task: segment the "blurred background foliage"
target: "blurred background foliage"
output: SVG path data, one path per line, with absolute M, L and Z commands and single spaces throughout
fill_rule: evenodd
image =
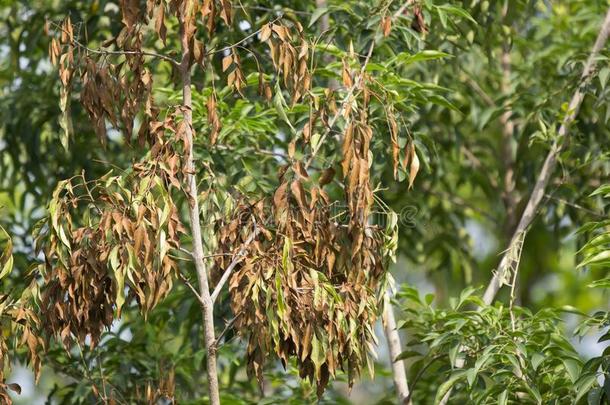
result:
M 412 191 L 392 178 L 388 126 L 379 121 L 373 172 L 379 197 L 400 215 L 398 261 L 391 270 L 403 293 L 399 299 L 408 343 L 442 318 L 437 311 L 457 309 L 450 301 L 466 288 L 484 286 L 508 243 L 573 91 L 578 87 L 582 68 L 609 3 L 602 0 L 421 1 L 427 32 L 413 24 L 412 12 L 395 15 L 389 39 L 381 39 L 378 2 L 329 0 L 318 5 L 306 0 L 246 1 L 235 7 L 235 29 L 220 28 L 208 49 L 218 48 L 237 42 L 280 14 L 301 22 L 310 38 L 320 36 L 316 87 L 341 78 L 341 59 L 351 48 L 364 55 L 371 38 L 379 42 L 367 67 L 378 77 L 380 87 L 394 95 L 401 128 L 399 143 L 402 147 L 413 137 L 422 166 Z M 3 291 L 23 290 L 30 263 L 35 260 L 31 230 L 42 216 L 56 182 L 85 171 L 87 178 L 97 178 L 109 170 L 146 157 L 144 150 L 126 143 L 119 132 L 111 133 L 111 141 L 103 149 L 78 101 L 71 104 L 76 136 L 67 151 L 60 144 L 59 82 L 47 56 L 48 40 L 44 33 L 45 20 L 59 21 L 67 15 L 80 24 L 80 38 L 94 49 L 121 29 L 117 5 L 111 1 L 39 0 L 35 2 L 1 0 L 0 5 L 0 224 L 14 237 L 15 271 L 1 282 Z M 605 278 L 609 261 L 585 262 L 606 246 L 602 243 L 580 250 L 585 243 L 608 228 L 608 190 L 589 195 L 609 180 L 610 165 L 608 160 L 610 104 L 608 50 L 601 53 L 596 79 L 586 86 L 586 97 L 537 218 L 526 237 L 515 301 L 524 308 L 523 325 L 540 334 L 539 323 L 566 337 L 560 350 L 577 359 L 580 373 L 586 359 L 602 355 L 603 347 L 589 337 L 608 326 L 606 289 L 589 287 L 593 281 Z M 126 404 L 137 402 L 150 386 L 175 385 L 178 403 L 200 403 L 205 397 L 204 351 L 199 338 L 202 334 L 198 303 L 184 286 L 177 284 L 168 298 L 144 321 L 135 308 L 127 309 L 100 346 L 68 353 L 53 346 L 45 357 L 43 379 L 36 388 L 25 385 L 26 369 L 14 366 L 12 378 L 27 387 L 16 403 L 30 404 L 48 397 L 61 404 L 93 404 L 93 385 L 120 392 Z M 219 110 L 223 127 L 216 146 L 210 146 L 205 135 L 195 138 L 205 196 L 219 194 L 204 210 L 223 208 L 223 192 L 268 193 L 277 185 L 277 167 L 286 162 L 289 139 L 281 114 L 287 113 L 296 124 L 308 116 L 302 107 L 286 108 L 251 97 L 242 100 L 226 87 L 219 54 L 209 59 L 211 69 L 194 78 L 194 123 L 199 134 L 207 131 L 206 99 L 213 84 L 219 91 Z M 298 380 L 295 370 L 284 371 L 279 364 L 268 369 L 264 397 L 245 374 L 243 346 L 228 328 L 219 357 L 224 404 L 315 401 L 315 388 Z M 321 403 L 394 403 L 394 396 L 386 350 L 382 343 L 374 381 L 365 376 L 349 395 L 345 384 L 335 382 Z M 410 381 L 416 380 L 414 399 L 418 403 L 432 402 L 442 374 L 451 372 L 450 350 L 458 345 L 446 329 L 445 342 L 425 356 L 444 355 L 449 363 L 438 364 L 421 374 L 422 362 L 408 360 Z M 242 63 L 244 72 L 272 71 L 267 46 L 255 38 L 243 44 Z M 175 72 L 162 64 L 152 64 L 156 82 L 168 85 L 157 89 L 156 99 L 168 106 L 176 104 L 180 94 L 173 84 Z M 168 25 L 167 45 L 150 42 L 147 46 L 162 53 L 178 49 L 176 26 Z M 416 294 L 413 288 L 422 296 L 430 292 L 437 298 L 423 310 L 409 311 Z M 220 331 L 231 317 L 227 303 L 216 310 Z M 548 386 L 571 384 L 582 380 L 567 373 Z M 496 307 L 488 316 L 508 322 L 506 311 Z M 326 153 L 339 146 L 335 139 L 322 146 Z M 339 162 L 317 159 L 319 167 L 332 167 Z M 462 400 L 486 397 L 470 390 Z M 404 5 L 393 1 L 389 9 L 395 13 Z M 579 330 L 582 340 L 573 333 L 579 322 L 587 321 Z M 544 321 L 529 317 L 542 309 Z M 508 303 L 508 293 L 503 291 L 498 301 Z M 323 46 L 333 36 L 337 47 Z M 485 346 L 488 342 L 478 337 L 475 344 Z M 569 389 L 567 395 L 578 396 L 578 389 Z M 251 85 L 258 81 L 255 74 L 247 79 Z M 550 374 L 556 365 L 544 363 Z M 206 175 L 209 166 L 218 177 Z M 545 344 L 533 339 L 532 346 Z

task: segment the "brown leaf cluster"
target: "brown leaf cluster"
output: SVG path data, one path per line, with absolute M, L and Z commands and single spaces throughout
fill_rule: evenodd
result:
M 158 115 L 153 106 L 152 89 L 152 75 L 144 66 L 143 56 L 129 56 L 126 61 L 117 65 L 111 64 L 99 66 L 89 57 L 85 62 L 86 67 L 81 78 L 83 88 L 81 94 L 81 102 L 90 116 L 97 134 L 101 141 L 105 142 L 107 136 L 106 125 L 107 119 L 116 128 L 121 128 L 128 143 L 132 140 L 136 118 L 144 105 L 144 121 L 138 134 L 139 143 L 143 145 L 146 138 L 147 123 Z
M 425 22 L 425 21 L 421 7 L 419 5 L 414 7 L 413 12 L 414 15 L 411 27 L 416 32 L 425 34 L 428 32 L 428 28 Z
M 134 300 L 145 315 L 171 290 L 177 266 L 169 251 L 178 247 L 178 233 L 183 231 L 175 206 L 161 178 L 149 172 L 136 170 L 137 175 L 127 180 L 107 175 L 100 180 L 88 182 L 81 176 L 60 183 L 49 206 L 49 216 L 37 239 L 45 257 L 41 305 L 44 329 L 49 336 L 57 335 L 66 348 L 74 341 L 83 344 L 89 335 L 92 346 L 98 343 L 102 332 L 111 325 L 115 315 L 120 316 L 121 308 Z M 85 218 L 82 224 L 74 223 L 73 218 Z
M 290 93 L 292 97 L 291 101 L 293 105 L 299 101 L 303 96 L 309 92 L 312 80 L 309 68 L 310 52 L 310 46 L 303 33 L 303 27 L 297 22 L 291 27 L 278 22 L 267 24 L 261 29 L 260 38 L 262 42 L 267 42 L 274 67 L 281 77 L 285 87 Z
M 34 371 L 36 383 L 40 375 L 41 365 L 40 352 L 45 348 L 45 343 L 38 333 L 41 325 L 38 317 L 29 304 L 30 300 L 21 299 L 13 302 L 7 295 L 0 295 L 0 339 L 0 404 L 12 405 L 12 401 L 8 393 L 8 389 L 20 395 L 22 389 L 17 383 L 6 383 L 5 371 L 10 365 L 10 360 L 8 356 L 7 333 L 11 333 L 17 346 L 26 348 L 29 356 L 29 362 Z
M 144 33 L 150 21 L 154 19 L 154 30 L 164 45 L 167 41 L 166 20 L 168 16 L 180 19 L 187 34 L 190 55 L 184 61 L 190 65 L 196 63 L 203 66 L 206 53 L 202 40 L 197 36 L 197 19 L 202 18 L 208 29 L 210 38 L 215 28 L 215 21 L 218 16 L 230 25 L 232 20 L 232 6 L 228 0 L 222 0 L 218 8 L 215 0 L 172 0 L 168 2 L 160 0 L 147 0 L 145 9 L 141 7 L 139 0 L 121 0 L 119 5 L 122 17 L 122 28 L 116 36 L 104 42 L 102 49 L 92 50 L 80 42 L 74 32 L 74 27 L 68 17 L 58 27 L 58 33 L 51 39 L 49 50 L 52 63 L 58 67 L 62 86 L 60 104 L 63 113 L 61 123 L 68 135 L 72 132 L 69 109 L 71 91 L 75 84 L 75 75 L 78 75 L 78 82 L 82 87 L 80 91 L 80 100 L 92 120 L 95 130 L 102 142 L 106 142 L 108 125 L 120 130 L 129 143 L 133 137 L 138 117 L 141 122 L 137 135 L 140 145 L 144 145 L 150 134 L 150 125 L 159 115 L 152 96 L 153 76 L 147 66 L 147 58 L 160 58 L 170 62 L 173 69 L 177 69 L 179 63 L 166 56 L 146 51 L 143 44 Z M 220 128 L 220 121 L 211 104 L 207 105 L 212 114 L 208 114 L 212 131 L 211 138 L 214 140 Z M 245 78 L 240 69 L 235 69 L 230 75 L 234 86 L 239 90 L 245 85 Z
M 145 384 L 140 384 L 136 385 L 133 397 L 138 399 L 147 404 L 152 405 L 163 403 L 176 404 L 175 395 L 176 384 L 175 383 L 175 370 L 171 367 L 165 374 L 162 379 L 154 383 L 148 382 Z
M 419 171 L 420 164 L 413 139 L 409 139 L 405 145 L 404 152 L 404 158 L 402 161 L 402 165 L 405 170 L 408 170 L 408 189 L 412 188 L 416 177 Z M 398 179 L 398 171 L 401 164 L 400 153 L 400 147 L 398 141 L 399 128 L 393 110 L 386 111 L 388 118 L 388 124 L 391 137 L 391 153 L 393 165 L 393 174 L 395 179 Z
M 320 396 L 330 379 L 340 370 L 347 372 L 350 386 L 370 357 L 375 337 L 372 328 L 378 314 L 379 288 L 385 274 L 384 261 L 381 253 L 382 235 L 376 227 L 353 224 L 352 205 L 347 208 L 348 224 L 339 223 L 328 196 L 324 190 L 313 183 L 301 165 L 297 163 L 280 177 L 280 184 L 272 198 L 262 200 L 252 205 L 242 203 L 234 220 L 221 227 L 218 233 L 221 252 L 234 254 L 252 233 L 252 218 L 260 230 L 253 243 L 247 246 L 245 258 L 236 268 L 229 281 L 231 306 L 236 318 L 235 327 L 247 341 L 248 368 L 261 382 L 265 362 L 269 356 L 276 355 L 285 364 L 294 359 L 302 377 L 316 382 Z M 230 260 L 220 255 L 216 262 L 216 271 L 221 273 Z

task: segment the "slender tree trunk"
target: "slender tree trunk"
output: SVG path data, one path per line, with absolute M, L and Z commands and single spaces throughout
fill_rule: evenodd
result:
M 326 32 L 329 28 L 329 19 L 328 14 L 324 14 L 324 15 L 320 17 L 320 21 L 319 26 L 321 32 Z M 326 8 L 327 4 L 327 0 L 316 0 L 316 7 L 317 9 L 321 9 Z
M 515 152 L 513 147 L 515 126 L 512 116 L 512 109 L 509 104 L 500 117 L 500 122 L 502 126 L 502 139 L 501 144 L 503 168 L 504 172 L 503 191 L 503 201 L 506 212 L 504 227 L 504 233 L 506 240 L 510 240 L 517 221 L 517 212 L 518 198 L 516 193 L 515 174 Z M 501 88 L 502 95 L 506 97 L 511 95 L 511 59 L 510 46 L 507 39 L 505 40 L 501 57 L 501 69 L 502 73 Z M 514 277 L 513 293 L 511 303 L 521 305 L 520 280 L 518 277 Z M 508 2 L 506 2 L 502 14 L 504 21 L 508 12 Z
M 508 106 L 500 117 L 500 121 L 502 128 L 501 152 L 504 172 L 503 191 L 503 200 L 506 211 L 505 232 L 510 234 L 516 224 L 516 219 L 517 197 L 515 193 L 515 158 L 514 154 L 513 141 L 515 125 L 512 119 L 512 109 Z M 508 96 L 510 92 L 511 58 L 509 47 L 505 43 L 501 58 L 502 79 L 501 86 L 501 91 L 504 96 Z
M 405 368 L 404 360 L 395 360 L 402 353 L 402 347 L 399 334 L 396 325 L 395 315 L 391 303 L 390 291 L 386 292 L 383 316 L 384 329 L 387 340 L 391 364 L 392 368 L 393 380 L 397 393 L 400 404 L 411 405 L 410 395 Z
M 330 27 L 330 22 L 328 13 L 321 16 L 318 23 L 319 29 L 321 34 L 325 34 L 329 31 Z M 328 83 L 328 88 L 332 90 L 336 90 L 339 86 L 339 82 L 335 79 L 331 78 Z M 330 54 L 325 54 L 322 60 L 326 66 L 334 61 L 334 57 Z M 316 9 L 323 9 L 327 7 L 327 0 L 316 0 Z
M 180 72 L 182 81 L 183 103 L 183 118 L 186 124 L 186 138 L 188 145 L 186 152 L 186 165 L 189 208 L 189 217 L 192 236 L 192 254 L 196 269 L 202 305 L 202 314 L 204 330 L 204 340 L 207 353 L 207 362 L 208 384 L 210 403 L 214 405 L 220 404 L 216 359 L 216 346 L 213 313 L 213 304 L 210 294 L 207 272 L 205 267 L 200 220 L 197 185 L 193 155 L 192 101 L 191 88 L 191 77 L 190 66 L 192 57 L 189 48 L 189 39 L 185 27 L 185 18 L 184 11 L 180 17 L 182 59 L 180 67 Z

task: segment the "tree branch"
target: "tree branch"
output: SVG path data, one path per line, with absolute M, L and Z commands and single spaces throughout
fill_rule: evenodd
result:
M 516 219 L 517 197 L 515 193 L 515 160 L 513 148 L 513 139 L 515 127 L 512 117 L 512 109 L 509 104 L 499 118 L 502 127 L 501 148 L 504 176 L 502 196 L 506 212 L 505 229 L 507 233 L 511 231 L 515 225 Z M 501 83 L 501 92 L 504 97 L 510 95 L 511 58 L 509 46 L 506 42 L 503 47 L 501 59 L 502 80 Z
M 214 54 L 217 53 L 226 51 L 231 50 L 231 49 L 240 45 L 249 39 L 255 36 L 261 32 L 264 26 L 275 23 L 276 22 L 283 18 L 283 14 L 282 14 L 276 18 L 259 29 L 243 38 L 237 42 L 231 45 L 229 45 L 219 49 L 214 49 L 206 53 L 205 56 L 209 56 Z

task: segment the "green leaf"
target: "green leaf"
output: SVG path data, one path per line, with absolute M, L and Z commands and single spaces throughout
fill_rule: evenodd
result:
M 442 383 L 437 391 L 434 402 L 435 404 L 439 404 L 445 395 L 458 381 L 466 376 L 467 370 L 459 370 L 461 371 L 454 372 L 448 380 Z
M 473 388 L 472 387 L 475 380 L 476 379 L 477 371 L 475 368 L 472 368 L 467 370 L 467 376 L 466 376 L 469 387 Z
M 67 247 L 69 252 L 71 252 L 71 245 L 69 240 L 65 232 L 65 230 L 63 226 L 59 226 L 59 233 L 60 239 L 65 246 Z
M 575 384 L 575 389 L 577 394 L 574 403 L 578 403 L 578 401 L 586 395 L 589 391 L 597 382 L 597 374 L 593 373 L 589 373 L 580 377 L 578 381 Z
M 281 276 L 279 272 L 275 272 L 275 284 L 277 297 L 278 315 L 282 320 L 285 312 L 285 308 L 283 292 L 281 284 Z
M 525 384 L 525 387 L 528 392 L 532 395 L 538 404 L 541 404 L 542 402 L 542 397 L 537 387 L 533 386 L 534 385 Z
M 316 373 L 317 375 L 319 372 L 321 367 L 324 363 L 326 358 L 326 354 L 322 347 L 322 343 L 318 339 L 314 332 L 311 343 L 311 352 L 310 356 L 313 363 L 315 367 Z
M 508 390 L 504 390 L 498 397 L 498 405 L 506 405 L 508 402 Z
M 434 6 L 438 9 L 436 10 L 441 10 L 445 12 L 445 13 L 452 14 L 457 16 L 462 17 L 477 25 L 477 23 L 469 13 L 465 10 L 459 7 L 446 4 L 443 5 L 438 6 Z
M 588 284 L 588 287 L 591 288 L 610 288 L 610 278 L 605 278 L 603 279 L 597 280 Z
M 606 265 L 610 265 L 610 250 L 605 250 L 598 253 L 592 255 L 582 262 L 578 264 L 577 269 L 588 265 L 599 265 L 597 266 Z
M 422 354 L 418 352 L 413 350 L 408 350 L 410 351 L 404 351 L 399 354 L 396 358 L 395 361 L 403 360 L 406 359 L 414 357 L 420 357 L 423 355 Z
M 531 362 L 533 370 L 536 371 L 540 364 L 545 360 L 545 356 L 542 354 L 537 352 L 533 354 L 531 358 Z
M 452 110 L 461 114 L 461 111 L 453 104 L 445 98 L 444 97 L 437 94 L 433 94 L 433 95 L 428 96 L 428 101 L 432 103 Z
M 292 244 L 290 238 L 286 237 L 284 237 L 284 241 L 282 255 L 282 266 L 285 273 L 290 273 L 292 270 L 292 262 L 290 258 L 290 256 L 292 249 Z
M 600 186 L 589 195 L 589 197 L 592 197 L 598 195 L 603 194 L 604 197 L 606 197 L 610 196 L 610 184 L 605 184 Z
M 581 370 L 581 366 L 577 360 L 571 359 L 567 358 L 569 359 L 562 359 L 565 368 L 569 375 L 572 382 L 572 384 L 576 382 L 580 374 Z
M 396 63 L 400 66 L 401 65 L 409 65 L 417 62 L 424 61 L 439 59 L 447 57 L 452 57 L 452 55 L 443 52 L 432 50 L 426 50 L 413 54 L 407 52 L 403 52 L 391 59 L 390 63 Z
M 287 105 L 280 86 L 279 83 L 281 81 L 277 80 L 275 87 L 275 94 L 273 98 L 273 104 L 279 116 L 289 127 L 294 134 L 296 134 L 296 131 L 289 119 L 286 113 L 286 109 Z
M 319 7 L 321 8 L 316 8 L 316 9 L 313 13 L 309 22 L 308 27 L 311 28 L 318 20 L 321 17 L 328 12 L 328 8 L 326 7 Z
M 1 271 L 0 272 L 0 280 L 7 276 L 11 271 L 12 271 L 13 267 L 14 260 L 12 255 L 10 255 L 4 264 Z
M 13 250 L 13 245 L 10 236 L 2 226 L 0 226 L 0 232 L 4 234 L 5 244 L 4 248 L 0 257 L 0 264 L 2 264 L 2 267 L 0 271 L 0 280 L 8 275 L 13 269 L 14 259 L 12 254 Z
M 461 343 L 458 343 L 451 348 L 448 353 L 451 366 L 451 367 L 455 367 L 456 365 L 456 361 L 457 355 L 461 346 Z
M 610 68 L 606 67 L 603 68 L 599 70 L 598 76 L 602 89 L 605 89 L 606 85 L 608 81 L 608 78 L 610 74 Z
M 447 15 L 440 7 L 436 7 L 436 10 L 442 25 L 445 30 L 447 27 Z
M 494 345 L 491 346 L 487 347 L 479 358 L 476 360 L 474 368 L 476 374 L 485 366 L 490 359 L 493 354 L 493 350 L 497 347 Z

